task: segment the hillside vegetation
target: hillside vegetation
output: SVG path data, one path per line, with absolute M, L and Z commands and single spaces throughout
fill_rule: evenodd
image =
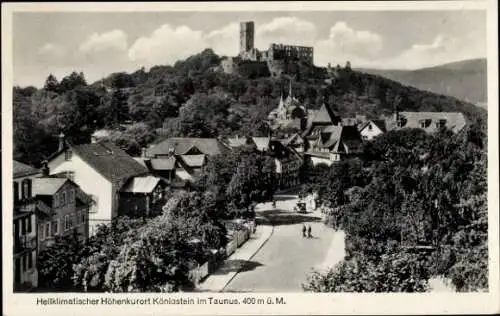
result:
M 416 88 L 454 97 L 476 104 L 487 103 L 487 66 L 486 59 L 475 59 L 451 63 L 438 66 L 413 70 L 390 70 L 368 69 L 359 69 L 360 71 L 385 77 Z
M 325 72 L 312 71 L 305 65 L 289 66 L 280 77 L 257 76 L 251 71 L 239 75 L 225 74 L 219 70 L 221 58 L 208 48 L 202 52 L 170 66 L 154 66 L 148 72 L 143 68 L 131 73 L 115 73 L 100 81 L 88 84 L 83 73 L 73 73 L 59 80 L 50 74 L 43 89 L 14 87 L 13 109 L 14 115 L 14 159 L 30 164 L 39 165 L 42 160 L 57 149 L 57 136 L 61 131 L 74 143 L 88 142 L 92 132 L 99 128 L 113 128 L 126 121 L 141 122 L 123 131 L 117 131 L 111 137 L 114 142 L 131 154 L 140 154 L 140 148 L 152 141 L 160 134 L 164 137 L 177 136 L 215 137 L 235 134 L 261 136 L 268 133 L 267 126 L 264 121 L 270 111 L 277 106 L 282 92 L 286 96 L 290 76 L 294 75 L 293 94 L 310 109 L 318 109 L 324 102 L 344 117 L 359 114 L 375 117 L 390 113 L 395 109 L 413 111 L 461 111 L 472 121 L 485 116 L 485 111 L 471 104 L 454 98 L 418 90 L 378 76 L 354 71 L 349 67 L 339 68 L 334 78 L 326 78 Z

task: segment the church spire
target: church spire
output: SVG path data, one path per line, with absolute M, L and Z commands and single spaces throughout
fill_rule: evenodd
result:
M 280 109 L 284 108 L 283 94 L 282 92 L 280 96 L 279 107 Z

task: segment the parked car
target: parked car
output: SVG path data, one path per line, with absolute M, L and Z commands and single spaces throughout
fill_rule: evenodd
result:
M 295 212 L 302 213 L 306 213 L 307 211 L 306 203 L 301 201 L 302 202 L 298 202 L 294 209 L 297 211 Z

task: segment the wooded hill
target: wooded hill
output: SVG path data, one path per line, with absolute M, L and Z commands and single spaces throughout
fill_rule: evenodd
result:
M 486 115 L 486 111 L 471 104 L 458 99 L 412 88 L 379 76 L 354 71 L 348 67 L 339 68 L 331 78 L 323 72 L 311 71 L 304 65 L 289 68 L 294 73 L 286 73 L 279 77 L 270 77 L 266 73 L 257 75 L 250 69 L 235 75 L 224 73 L 219 69 L 221 58 L 209 48 L 202 52 L 169 66 L 154 66 L 148 72 L 143 68 L 131 73 L 115 73 L 99 81 L 88 85 L 83 73 L 73 73 L 59 81 L 51 74 L 42 89 L 14 87 L 13 105 L 14 125 L 14 159 L 30 164 L 39 165 L 42 159 L 57 149 L 57 135 L 62 131 L 73 143 L 88 142 L 93 130 L 104 127 L 116 127 L 126 121 L 141 122 L 126 130 L 115 133 L 111 139 L 131 154 L 140 153 L 140 148 L 156 138 L 155 130 L 161 129 L 163 136 L 187 136 L 210 137 L 240 134 L 259 136 L 267 134 L 265 120 L 269 112 L 278 105 L 281 94 L 287 95 L 290 75 L 294 75 L 293 94 L 310 109 L 316 109 L 325 103 L 344 117 L 360 114 L 375 117 L 390 113 L 395 109 L 410 111 L 460 111 L 473 121 Z
M 487 103 L 487 63 L 486 59 L 472 59 L 440 65 L 438 66 L 412 70 L 390 70 L 368 69 L 359 69 L 359 71 L 382 76 L 402 83 L 420 89 L 451 96 L 477 104 Z

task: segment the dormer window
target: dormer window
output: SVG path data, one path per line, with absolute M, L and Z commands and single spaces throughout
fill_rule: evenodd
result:
M 419 120 L 419 124 L 420 128 L 426 128 L 431 125 L 431 120 L 429 119 L 421 119 L 423 120 Z
M 65 161 L 70 161 L 72 157 L 72 151 L 68 149 L 68 150 L 65 151 Z
M 440 119 L 440 120 L 436 122 L 436 127 L 439 128 L 444 128 L 446 125 L 446 119 Z
M 31 197 L 32 189 L 31 179 L 26 179 L 22 181 L 22 198 L 25 199 L 29 198 Z

